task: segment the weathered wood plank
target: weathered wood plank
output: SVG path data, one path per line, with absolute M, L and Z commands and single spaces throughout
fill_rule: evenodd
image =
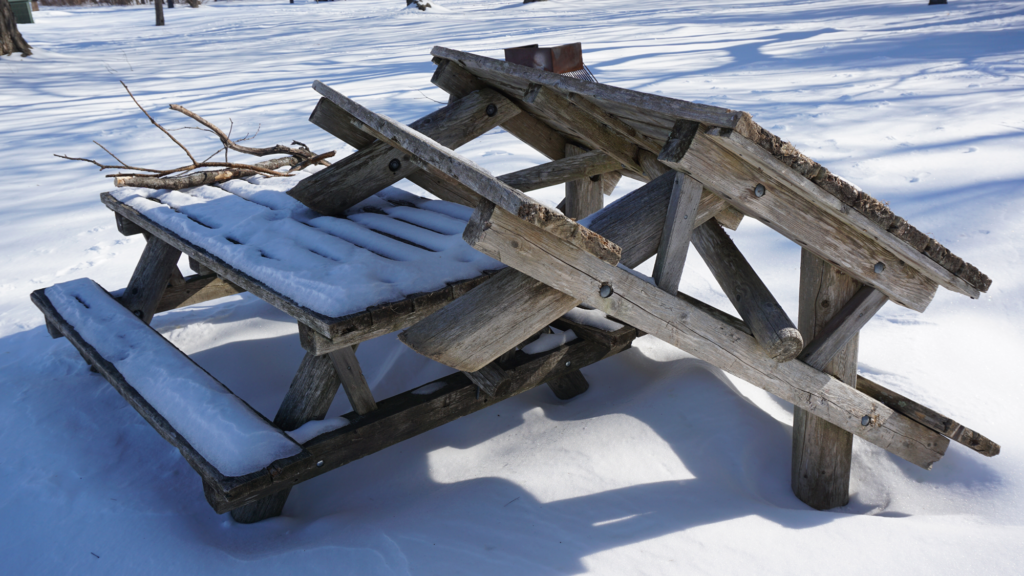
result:
M 356 354 L 355 346 L 350 346 L 326 354 L 330 359 L 340 380 L 342 388 L 355 412 L 361 415 L 371 412 L 377 408 L 375 401 L 362 372 Z
M 320 82 L 315 80 L 313 88 L 358 119 L 364 127 L 374 132 L 378 138 L 407 153 L 439 174 L 464 184 L 480 195 L 561 239 L 594 254 L 607 261 L 618 261 L 620 251 L 618 247 L 558 212 L 549 209 L 537 203 L 521 192 L 494 178 L 490 173 L 420 133 L 389 118 L 376 114 Z
M 186 278 L 184 283 L 178 286 L 167 286 L 156 308 L 155 313 L 192 305 L 244 292 L 246 291 L 233 284 L 214 275 L 196 275 Z
M 539 356 L 519 355 L 504 367 L 508 378 L 494 398 L 478 393 L 478 389 L 464 374 L 457 372 L 430 384 L 438 388 L 432 392 L 422 393 L 414 389 L 379 402 L 376 410 L 362 417 L 354 412 L 344 415 L 351 423 L 347 426 L 321 435 L 303 444 L 309 457 L 274 476 L 271 484 L 240 486 L 228 493 L 206 494 L 216 510 L 222 512 L 269 495 L 327 472 L 508 398 L 526 391 L 579 367 L 584 367 L 619 352 L 630 344 L 611 350 L 591 342 L 575 341 Z
M 819 416 L 917 465 L 928 468 L 942 456 L 948 444 L 947 439 L 833 378 L 798 361 L 779 363 L 769 358 L 754 338 L 717 320 L 683 300 L 654 287 L 625 270 L 606 264 L 575 247 L 543 237 L 537 237 L 537 244 L 529 240 L 537 236 L 527 223 L 498 208 L 491 209 L 489 218 L 481 218 L 488 208 L 482 204 L 463 237 L 477 249 L 539 280 L 645 332 L 660 338 L 712 364 Z
M 602 123 L 550 88 L 535 84 L 526 95 L 523 101 L 571 133 L 575 133 L 585 140 L 590 147 L 604 152 L 618 161 L 629 171 L 642 174 L 642 169 L 637 161 L 638 146 L 610 127 Z
M 498 176 L 499 180 L 516 189 L 526 192 L 573 181 L 579 179 L 586 179 L 619 169 L 622 165 L 614 159 L 600 151 L 587 151 L 573 145 L 567 145 L 567 149 L 571 147 L 574 151 L 573 155 L 566 154 L 565 158 L 518 171 Z
M 520 114 L 502 123 L 502 127 L 517 138 L 552 160 L 557 160 L 563 157 L 566 142 L 563 137 L 546 125 L 530 115 Z M 450 94 L 453 101 L 472 92 L 487 87 L 484 83 L 459 64 L 450 60 L 435 58 L 436 67 L 431 82 Z
M 488 364 L 479 370 L 472 372 L 463 372 L 466 377 L 482 391 L 489 396 L 494 397 L 503 383 L 508 379 L 505 371 L 496 361 Z
M 659 161 L 657 155 L 644 149 L 639 151 L 639 160 L 645 176 L 650 181 L 669 172 L 674 171 Z M 714 218 L 725 227 L 731 230 L 736 230 L 743 218 L 743 214 L 722 200 L 722 209 L 715 214 Z M 705 190 L 702 196 L 714 195 L 709 191 Z
M 374 143 L 377 140 L 352 123 L 353 117 L 326 98 L 320 98 L 309 118 L 310 122 L 358 150 L 362 150 Z
M 739 134 L 727 131 L 713 131 L 709 133 L 715 142 L 728 150 L 757 170 L 771 177 L 776 187 L 784 187 L 789 191 L 833 213 L 841 215 L 842 219 L 853 229 L 888 250 L 891 254 L 887 260 L 903 261 L 922 275 L 950 290 L 977 299 L 980 294 L 979 290 L 895 236 L 867 217 L 822 189 L 803 175 L 783 163 L 761 147 Z
M 122 217 L 118 214 L 115 214 L 115 222 L 118 230 L 122 235 L 127 236 L 135 235 L 143 233 L 143 229 L 131 221 Z
M 779 362 L 786 362 L 796 357 L 803 348 L 803 340 L 795 325 L 723 229 L 715 222 L 708 222 L 693 231 L 692 243 L 704 260 L 729 299 L 769 357 Z
M 707 125 L 744 130 L 750 116 L 741 112 L 628 90 L 604 84 L 587 82 L 541 70 L 526 67 L 437 46 L 430 52 L 433 56 L 460 63 L 471 73 L 484 79 L 499 78 L 518 84 L 538 84 L 562 91 L 579 94 L 594 100 L 604 107 L 606 103 L 613 103 L 636 111 L 640 114 L 661 114 L 669 117 L 690 119 Z
M 709 190 L 721 196 L 748 216 L 752 216 L 849 274 L 862 283 L 877 288 L 895 302 L 918 311 L 923 311 L 934 296 L 937 284 L 894 256 L 875 240 L 850 227 L 840 212 L 826 209 L 793 192 L 770 175 L 753 167 L 717 143 L 719 139 L 698 131 L 685 155 L 677 161 L 667 156 L 658 158 L 663 162 L 698 179 Z
M 157 237 L 150 237 L 137 265 L 130 281 L 119 300 L 121 304 L 147 324 L 151 322 L 167 286 L 173 270 L 177 268 L 177 262 L 182 252 Z
M 901 413 L 935 431 L 983 455 L 990 457 L 999 455 L 1001 446 L 981 434 L 941 414 L 906 397 L 890 390 L 858 374 L 857 379 L 857 389 L 867 395 L 878 400 L 895 411 Z
M 585 177 L 565 182 L 565 206 L 563 210 L 566 216 L 576 219 L 583 218 L 603 208 L 604 196 L 603 184 L 598 172 L 593 178 Z M 566 150 L 566 159 L 579 157 L 588 153 L 585 149 L 567 143 Z M 619 167 L 617 161 L 615 167 Z
M 851 433 L 795 405 L 791 469 L 791 487 L 796 496 L 811 507 L 822 510 L 843 506 L 848 503 L 853 439 Z M 818 337 L 837 313 L 862 288 L 858 282 L 804 249 L 802 252 L 799 301 L 799 321 L 801 331 L 809 341 Z M 832 359 L 812 367 L 832 376 L 838 381 L 852 387 L 856 386 L 858 340 L 855 334 Z
M 566 96 L 569 101 L 601 123 L 607 126 L 642 149 L 657 153 L 662 149 L 663 144 L 645 135 L 608 112 L 587 98 L 579 94 L 569 93 Z
M 417 170 L 417 166 L 386 141 L 378 141 L 301 181 L 289 191 L 289 195 L 322 214 L 339 216 L 352 206 Z M 489 88 L 473 93 L 413 123 L 411 128 L 449 148 L 456 148 L 485 133 L 505 120 L 522 112 L 511 101 Z M 328 94 L 322 94 L 335 104 L 340 103 Z M 340 107 L 352 115 L 352 110 Z
M 418 353 L 457 369 L 472 372 L 478 370 L 531 335 L 542 329 L 578 305 L 579 301 L 547 286 L 515 270 L 506 269 L 439 311 L 410 328 L 399 336 L 400 340 Z M 620 199 L 587 220 L 591 229 L 623 247 L 621 263 L 628 267 L 636 266 L 655 254 L 659 245 L 675 174 L 667 173 Z M 705 222 L 726 205 L 724 200 L 714 194 L 703 193 L 695 220 L 697 224 Z
M 811 366 L 820 369 L 850 341 L 882 307 L 889 299 L 883 294 L 870 286 L 862 286 L 858 291 L 829 322 L 822 327 L 813 340 L 804 349 L 798 358 Z
M 653 277 L 658 287 L 671 294 L 677 294 L 694 226 L 695 218 L 703 188 L 701 183 L 682 173 L 676 173 L 661 239 L 653 272 Z

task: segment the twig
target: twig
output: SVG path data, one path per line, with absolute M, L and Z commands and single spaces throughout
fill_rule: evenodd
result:
M 146 175 L 134 175 L 130 174 L 118 175 L 114 185 L 120 187 L 127 186 L 157 189 L 171 189 L 178 190 L 197 186 L 215 184 L 233 179 L 253 176 L 259 173 L 252 169 L 272 170 L 297 163 L 299 161 L 294 155 L 261 162 L 247 168 L 195 172 L 181 176 L 163 178 Z
M 94 140 L 93 141 L 94 143 L 106 152 L 123 166 L 127 167 L 127 165 L 115 155 L 106 148 L 101 144 Z
M 168 131 L 151 117 L 147 111 L 138 102 L 127 86 L 123 81 L 120 81 L 121 85 L 125 88 L 129 95 L 139 108 L 145 114 L 152 124 L 159 128 L 163 132 L 176 144 L 184 151 L 192 162 L 196 163 L 195 159 L 186 147 L 182 144 Z
M 294 172 L 302 169 L 310 165 L 321 161 L 327 158 L 333 157 L 335 155 L 335 151 L 330 151 L 307 159 L 289 169 L 289 172 Z
M 195 113 L 180 105 L 172 104 L 170 108 L 187 116 L 213 131 L 221 140 L 223 145 L 233 150 L 246 154 L 257 156 L 263 156 L 273 154 L 288 154 L 303 158 L 308 158 L 315 155 L 309 151 L 297 148 L 293 148 L 279 144 L 272 147 L 262 148 L 254 148 L 240 145 L 215 125 Z

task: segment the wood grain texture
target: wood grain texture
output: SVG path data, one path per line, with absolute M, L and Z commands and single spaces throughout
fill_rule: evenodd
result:
M 804 341 L 795 325 L 720 225 L 715 222 L 707 222 L 693 231 L 692 243 L 712 272 L 722 289 L 769 357 L 779 362 L 785 362 L 797 357 L 803 347 Z
M 857 379 L 857 389 L 867 395 L 878 400 L 895 411 L 905 415 L 933 430 L 983 455 L 990 457 L 999 455 L 1001 446 L 978 432 L 964 426 L 956 421 L 902 395 L 892 391 L 858 374 Z
M 401 334 L 399 339 L 418 353 L 459 370 L 472 372 L 478 370 L 505 352 L 553 322 L 579 304 L 579 300 L 568 296 L 516 270 L 506 268 L 470 292 Z M 618 200 L 593 216 L 588 223 L 591 229 L 623 247 L 621 263 L 628 267 L 636 266 L 655 254 L 659 245 L 675 174 L 667 173 Z M 715 194 L 703 193 L 696 217 L 697 224 L 706 221 L 727 204 Z
M 851 433 L 799 407 L 794 407 L 793 446 L 791 468 L 791 485 L 795 496 L 812 507 L 823 511 L 848 504 L 853 438 Z M 809 341 L 814 339 L 855 295 L 861 287 L 860 283 L 805 250 L 802 252 L 801 267 L 799 324 L 801 331 Z M 814 367 L 851 387 L 856 387 L 858 339 L 855 334 L 827 363 Z
M 583 218 L 603 208 L 604 196 L 604 184 L 601 180 L 599 171 L 592 180 L 589 176 L 584 176 L 578 179 L 565 182 L 565 205 L 563 212 L 570 218 L 576 219 Z M 587 150 L 571 144 L 566 145 L 566 160 L 588 154 Z M 618 168 L 618 163 L 614 166 Z
M 589 383 L 579 370 L 557 377 L 549 379 L 547 383 L 550 388 L 557 398 L 561 400 L 569 400 L 585 392 L 589 389 Z
M 184 278 L 184 283 L 177 286 L 167 286 L 156 308 L 156 313 L 209 301 L 228 296 L 243 293 L 243 289 L 214 275 L 197 275 Z
M 662 160 L 676 169 L 688 173 L 703 183 L 705 188 L 721 196 L 746 215 L 754 217 L 852 276 L 860 282 L 877 288 L 895 302 L 918 311 L 923 311 L 934 296 L 937 284 L 894 256 L 875 240 L 851 228 L 840 211 L 827 209 L 797 194 L 765 172 L 759 171 L 716 142 L 720 139 L 698 132 L 684 157 L 676 163 Z M 767 189 L 761 197 L 755 196 L 755 188 L 759 183 Z M 884 273 L 875 273 L 875 265 L 881 261 L 884 265 Z
M 382 138 L 334 164 L 299 182 L 289 191 L 289 195 L 322 214 L 340 216 L 352 206 L 407 176 L 418 169 L 400 150 L 396 150 L 388 139 Z M 522 112 L 510 101 L 491 89 L 484 89 L 470 94 L 415 122 L 408 128 L 434 141 L 436 145 L 454 149 L 480 136 L 509 118 Z M 365 122 L 328 93 L 323 93 L 326 98 L 350 114 Z M 387 118 L 385 123 L 397 124 Z M 386 117 L 377 116 L 378 122 Z
M 653 273 L 653 277 L 658 287 L 671 294 L 677 294 L 688 251 L 703 187 L 701 183 L 682 173 L 676 173 L 671 194 Z
M 505 370 L 495 361 L 487 364 L 482 368 L 474 372 L 463 372 L 466 377 L 482 391 L 493 398 L 507 378 Z
M 361 150 L 374 143 L 376 139 L 357 127 L 353 122 L 354 118 L 342 109 L 325 98 L 320 98 L 309 118 L 310 122 L 351 146 L 357 150 Z
M 490 227 L 479 233 L 467 231 L 474 247 L 560 291 L 580 299 L 589 305 L 648 333 L 817 415 L 921 467 L 928 468 L 944 454 L 949 440 L 837 380 L 798 361 L 779 363 L 769 358 L 754 338 L 727 325 L 686 302 L 651 285 L 624 270 L 607 264 L 569 244 L 546 240 L 538 244 L 526 240 L 535 236 L 529 225 L 500 209 L 495 209 L 488 220 Z M 601 296 L 601 288 L 606 285 L 614 289 L 607 298 Z
M 639 153 L 639 160 L 645 176 L 650 181 L 664 174 L 673 170 L 658 160 L 657 154 L 642 149 Z M 722 200 L 722 209 L 715 214 L 714 218 L 725 227 L 731 230 L 736 230 L 743 218 L 743 214 Z M 703 194 L 710 195 L 714 195 L 709 191 L 705 190 Z
M 115 214 L 115 221 L 118 232 L 125 236 L 130 236 L 143 233 L 143 229 L 131 221 L 122 217 L 118 214 Z
M 852 298 L 821 329 L 799 356 L 800 360 L 815 368 L 822 369 L 832 357 L 842 350 L 849 341 L 854 338 L 867 323 L 882 307 L 889 300 L 886 296 L 872 287 L 862 286 Z
M 586 179 L 622 168 L 619 162 L 600 151 L 587 151 L 573 145 L 567 145 L 567 149 L 573 149 L 572 155 L 567 153 L 565 158 L 496 177 L 508 185 L 521 191 L 526 192 L 573 181 L 579 179 Z
M 361 415 L 371 412 L 377 408 L 374 398 L 362 372 L 356 354 L 355 346 L 351 346 L 330 352 L 327 355 L 330 359 L 348 399 L 355 412 Z
M 119 300 L 122 305 L 147 324 L 151 322 L 174 270 L 182 252 L 157 237 L 149 237 L 139 261 L 128 284 Z

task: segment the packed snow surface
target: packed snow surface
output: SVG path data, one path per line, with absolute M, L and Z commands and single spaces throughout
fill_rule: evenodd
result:
M 273 461 L 298 454 L 302 449 L 278 429 L 261 417 L 223 385 L 191 361 L 112 298 L 90 279 L 77 279 L 47 288 L 44 293 L 56 310 L 102 357 L 110 362 L 124 378 L 196 451 L 225 476 L 240 476 L 263 469 Z
M 445 10 L 407 10 L 402 0 L 225 0 L 165 11 L 167 26 L 154 27 L 153 6 L 45 9 L 20 29 L 35 50 L 33 57 L 0 57 L 0 443 L 0 557 L 11 574 L 612 574 L 998 574 L 1024 574 L 1024 404 L 1019 365 L 1024 342 L 1024 3 L 1013 0 L 955 0 L 937 7 L 924 0 L 553 0 L 522 5 L 521 0 L 444 0 Z M 52 156 L 106 158 L 93 139 L 133 166 L 164 167 L 188 162 L 186 156 L 142 115 L 117 82 L 123 79 L 155 118 L 171 130 L 194 124 L 166 107 L 178 102 L 259 147 L 299 140 L 317 152 L 351 149 L 307 121 L 319 96 L 309 87 L 318 79 L 375 111 L 408 123 L 440 107 L 448 95 L 431 84 L 430 48 L 440 45 L 501 59 L 503 47 L 579 42 L 595 77 L 608 84 L 750 112 L 757 122 L 865 191 L 992 277 L 993 287 L 977 301 L 940 289 L 924 315 L 888 303 L 860 334 L 859 367 L 863 374 L 996 440 L 1003 453 L 988 460 L 957 444 L 928 472 L 855 439 L 851 502 L 825 513 L 808 508 L 790 492 L 791 406 L 647 335 L 622 354 L 583 369 L 590 391 L 563 403 L 544 385 L 297 486 L 280 518 L 245 526 L 211 512 L 192 468 L 63 340 L 51 340 L 28 296 L 33 290 L 88 276 L 110 291 L 125 287 L 144 244 L 142 236 L 122 237 L 97 195 L 114 187 L 94 166 Z M 263 415 L 273 418 L 303 356 L 293 319 L 248 294 L 157 315 L 153 327 Z M 731 236 L 791 317 L 796 318 L 800 248 L 748 217 Z M 362 343 L 356 353 L 377 402 L 452 373 L 405 348 L 393 335 Z M 458 151 L 496 175 L 534 166 L 546 159 L 499 128 Z M 687 258 L 681 291 L 735 314 L 695 250 Z M 286 179 L 223 184 L 222 192 L 284 199 L 259 190 L 294 185 Z M 213 135 L 193 130 L 171 132 L 203 158 L 220 147 Z M 565 192 L 561 186 L 530 193 L 553 207 Z M 325 423 L 352 410 L 340 393 Z M 439 204 L 450 218 L 466 221 L 469 208 Z M 611 200 L 640 185 L 624 177 Z M 394 188 L 425 195 L 405 180 Z

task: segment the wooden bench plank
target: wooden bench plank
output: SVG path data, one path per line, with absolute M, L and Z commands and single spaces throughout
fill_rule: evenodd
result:
M 754 338 L 719 321 L 683 300 L 662 291 L 622 269 L 608 265 L 577 248 L 541 236 L 525 222 L 496 207 L 480 206 L 477 215 L 490 214 L 487 219 L 474 216 L 463 237 L 474 247 L 539 280 L 643 331 L 653 335 L 823 418 L 921 467 L 928 468 L 942 456 L 948 444 L 947 439 L 831 377 L 797 361 L 778 363 L 767 357 Z

